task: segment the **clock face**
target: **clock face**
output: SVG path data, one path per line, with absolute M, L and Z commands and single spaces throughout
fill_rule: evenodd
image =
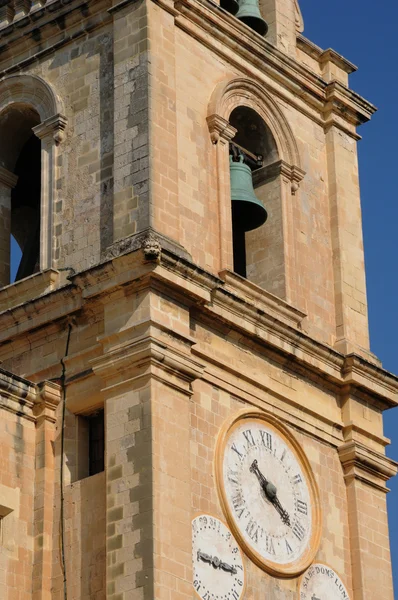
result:
M 302 576 L 300 582 L 298 600 L 350 600 L 348 593 L 342 581 L 337 573 L 330 567 L 324 564 L 318 563 L 314 563 Z
M 223 507 L 230 525 L 239 542 L 252 559 L 261 567 L 275 575 L 286 576 L 297 575 L 310 565 L 319 546 L 320 530 L 320 514 L 317 487 L 308 461 L 298 443 L 290 432 L 272 416 L 257 412 L 242 414 L 231 422 L 219 440 L 217 474 Z
M 193 586 L 198 596 L 203 600 L 239 600 L 243 596 L 245 576 L 241 552 L 234 538 L 228 528 L 217 518 L 204 514 L 192 519 L 192 549 L 193 571 Z

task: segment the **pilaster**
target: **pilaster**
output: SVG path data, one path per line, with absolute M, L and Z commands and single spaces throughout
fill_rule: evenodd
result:
M 104 299 L 105 333 L 101 338 L 102 356 L 90 361 L 94 373 L 101 379 L 105 408 L 107 523 L 107 597 L 128 600 L 140 588 L 141 597 L 145 599 L 160 598 L 171 592 L 171 597 L 191 598 L 190 572 L 191 558 L 190 521 L 191 516 L 189 422 L 190 398 L 192 394 L 192 381 L 201 377 L 203 366 L 190 356 L 190 343 L 188 338 L 159 322 L 162 318 L 171 319 L 171 312 L 159 305 L 157 292 L 142 284 L 140 289 L 133 287 L 122 292 L 122 297 L 111 296 Z M 189 312 L 180 307 L 180 322 L 189 321 Z M 165 342 L 164 335 L 170 338 L 170 343 Z
M 55 439 L 56 410 L 61 398 L 61 391 L 59 386 L 53 383 L 46 382 L 38 386 L 38 396 L 33 411 L 36 418 L 35 475 L 34 513 L 33 517 L 34 527 L 34 556 L 32 594 L 32 600 L 52 600 L 52 550 L 54 515 L 54 455 L 53 446 Z
M 358 348 L 368 352 L 369 347 L 368 319 L 361 214 L 356 141 L 333 124 L 328 129 L 326 135 L 327 160 L 331 227 L 331 238 L 333 257 L 336 334 L 335 348 L 342 353 L 348 354 Z
M 346 486 L 354 598 L 358 600 L 380 597 L 387 600 L 394 600 L 392 576 L 386 500 L 387 487 L 386 482 L 397 473 L 398 464 L 385 456 L 385 446 L 389 441 L 382 437 L 382 426 L 381 413 L 373 406 L 367 403 L 365 398 L 355 398 L 349 390 L 343 397 L 342 412 L 344 425 L 343 434 L 345 441 L 338 449 Z
M 67 120 L 63 115 L 57 114 L 33 128 L 33 132 L 41 141 L 41 192 L 40 215 L 40 270 L 45 270 L 53 267 L 53 246 L 54 242 L 53 221 L 54 206 L 56 197 L 56 176 L 58 149 L 59 144 L 63 141 Z

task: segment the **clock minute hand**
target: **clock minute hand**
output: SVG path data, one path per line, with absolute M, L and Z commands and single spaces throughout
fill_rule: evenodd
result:
M 288 512 L 284 510 L 277 496 L 277 490 L 276 486 L 266 479 L 259 469 L 257 460 L 254 460 L 250 467 L 250 471 L 256 475 L 261 487 L 263 490 L 267 498 L 272 504 L 279 514 L 282 520 L 286 525 L 290 526 L 290 518 Z
M 280 515 L 280 516 L 282 520 L 286 525 L 290 527 L 291 526 L 290 519 L 288 512 L 284 509 L 283 508 L 277 496 L 276 495 L 273 501 L 272 499 L 272 502 L 274 506 Z

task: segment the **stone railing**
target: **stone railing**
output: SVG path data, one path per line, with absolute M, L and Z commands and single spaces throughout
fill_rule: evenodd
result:
M 0 2 L 0 29 L 12 24 L 28 16 L 33 15 L 33 13 L 54 2 L 54 0 L 8 0 L 5 2 Z

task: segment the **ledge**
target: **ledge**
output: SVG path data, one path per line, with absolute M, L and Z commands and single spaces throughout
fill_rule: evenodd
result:
M 343 71 L 348 74 L 355 72 L 359 68 L 351 62 L 331 48 L 324 50 L 308 39 L 300 33 L 297 37 L 297 47 L 320 64 L 321 69 L 323 63 L 330 62 L 335 65 Z
M 380 483 L 380 481 L 384 483 L 397 474 L 398 463 L 394 461 L 382 454 L 371 450 L 365 446 L 355 441 L 349 441 L 338 448 L 339 457 L 344 470 L 344 477 L 347 482 L 357 479 L 383 492 L 388 492 L 389 490 L 386 486 Z
M 25 278 L 0 289 L 0 313 L 5 310 L 13 308 L 35 298 L 48 293 L 58 287 L 60 280 L 60 275 L 59 271 L 52 269 L 48 269 Z
M 225 290 L 232 292 L 237 293 L 255 306 L 260 311 L 268 314 L 280 319 L 290 325 L 296 327 L 300 326 L 301 321 L 306 317 L 306 314 L 292 306 L 283 300 L 277 297 L 233 272 L 226 270 L 219 273 L 221 278 L 225 283 Z
M 37 339 L 37 329 L 51 327 L 57 322 L 62 324 L 69 315 L 75 313 L 119 289 L 128 286 L 133 290 L 155 287 L 164 293 L 178 297 L 205 317 L 232 332 L 237 332 L 251 343 L 256 344 L 259 352 L 273 359 L 285 367 L 316 381 L 322 380 L 322 384 L 334 393 L 345 393 L 349 390 L 356 394 L 363 394 L 376 403 L 381 411 L 398 405 L 398 378 L 356 354 L 345 355 L 324 344 L 313 339 L 301 330 L 300 323 L 305 314 L 232 273 L 222 272 L 223 279 L 204 270 L 185 258 L 161 247 L 158 258 L 148 261 L 142 249 L 118 256 L 74 276 L 71 283 L 24 304 L 9 309 L 0 314 L 0 342 L 26 340 L 30 331 L 34 331 Z M 115 356 L 116 362 L 122 359 Z

